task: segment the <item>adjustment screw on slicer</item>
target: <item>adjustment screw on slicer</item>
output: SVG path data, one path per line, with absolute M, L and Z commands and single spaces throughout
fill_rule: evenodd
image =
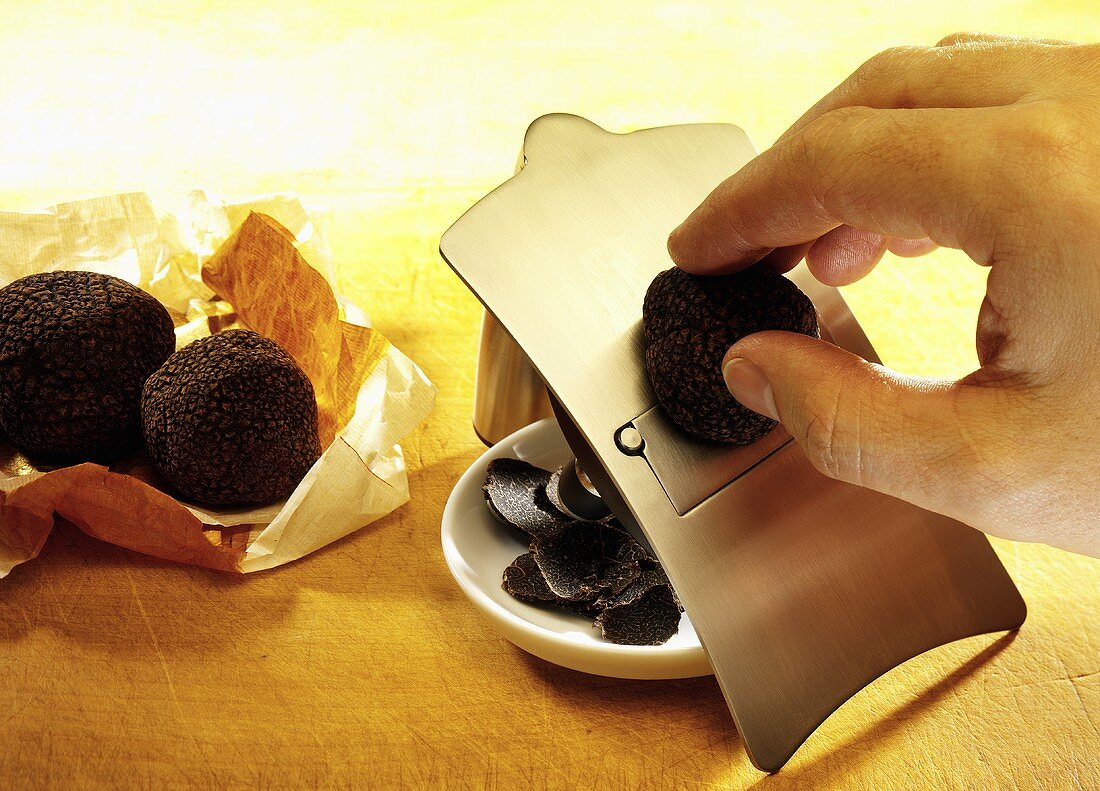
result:
M 632 425 L 628 425 L 621 428 L 616 432 L 615 439 L 616 444 L 623 453 L 629 455 L 640 455 L 644 450 L 645 444 L 644 439 L 638 430 Z

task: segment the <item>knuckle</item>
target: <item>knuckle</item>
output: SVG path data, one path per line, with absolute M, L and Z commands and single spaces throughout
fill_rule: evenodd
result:
M 874 111 L 864 107 L 842 107 L 824 114 L 810 123 L 792 143 L 790 150 L 792 161 L 787 164 L 810 177 L 806 180 L 812 185 L 814 199 L 827 215 L 831 200 L 852 170 L 858 167 L 864 148 L 858 143 Z
M 951 411 L 946 418 L 951 426 L 952 444 L 943 450 L 943 455 L 962 480 L 976 483 L 988 491 L 999 488 L 1008 493 L 1017 488 L 1013 480 L 1021 466 L 1028 468 L 1033 460 L 1027 459 L 1033 450 L 1020 440 L 1034 431 L 1034 426 L 1043 420 L 1038 413 L 1048 411 L 1033 408 L 1031 397 L 1021 398 L 1021 385 L 1013 379 L 990 371 L 984 382 L 978 377 L 963 380 L 967 385 L 954 391 Z
M 809 167 L 819 164 L 826 153 L 836 149 L 838 145 L 852 137 L 871 111 L 864 107 L 853 107 L 849 106 L 836 109 L 822 115 L 811 122 L 798 137 L 797 144 L 794 148 L 794 153 L 800 156 L 799 164 Z
M 975 34 L 965 31 L 957 31 L 942 38 L 937 42 L 935 46 L 940 47 L 947 47 L 970 42 L 975 39 Z
M 1027 171 L 1025 180 L 1032 189 L 1037 183 L 1061 178 L 1077 170 L 1076 160 L 1087 144 L 1089 137 L 1086 127 L 1078 115 L 1062 102 L 1052 100 L 1037 103 L 1018 114 L 1010 133 L 1010 143 L 1014 157 Z
M 850 78 L 850 87 L 857 91 L 873 90 L 883 85 L 894 85 L 914 60 L 927 50 L 923 47 L 909 46 L 897 46 L 881 51 L 863 63 Z
M 1054 154 L 1071 152 L 1082 144 L 1085 138 L 1085 130 L 1077 117 L 1061 102 L 1046 102 L 1043 111 L 1030 113 L 1029 123 L 1025 125 L 1025 132 L 1032 144 Z

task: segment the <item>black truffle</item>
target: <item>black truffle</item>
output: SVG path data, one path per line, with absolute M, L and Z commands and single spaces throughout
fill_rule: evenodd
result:
M 64 461 L 113 461 L 141 446 L 140 399 L 145 379 L 171 355 L 176 344 L 171 315 L 156 299 L 124 280 L 94 272 L 60 271 L 26 276 L 0 289 L 0 422 L 13 443 L 29 455 Z
M 544 490 L 547 498 L 557 511 L 563 514 L 567 514 L 567 509 L 561 497 L 560 490 L 560 484 L 562 476 L 564 472 L 564 466 L 559 466 L 549 477 L 544 487 Z
M 744 336 L 764 330 L 784 330 L 818 337 L 816 310 L 807 296 L 791 280 L 766 267 L 756 266 L 728 276 L 696 276 L 674 267 L 661 273 L 652 281 L 643 302 L 643 324 L 646 343 L 646 366 L 657 400 L 674 423 L 690 434 L 705 440 L 743 445 L 758 441 L 775 427 L 776 422 L 741 405 L 730 394 L 722 378 L 721 361 L 729 347 Z
M 146 382 L 141 403 L 143 427 L 147 448 L 158 470 L 185 498 L 214 505 L 260 504 L 280 500 L 290 494 L 321 454 L 314 389 L 308 377 L 278 344 L 249 330 L 230 330 L 193 342 L 171 356 Z

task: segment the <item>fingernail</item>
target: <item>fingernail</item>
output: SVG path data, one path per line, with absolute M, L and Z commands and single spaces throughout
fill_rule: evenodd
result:
M 743 406 L 779 421 L 779 415 L 775 403 L 772 388 L 762 369 L 744 358 L 735 357 L 728 360 L 723 366 L 723 377 L 730 392 Z

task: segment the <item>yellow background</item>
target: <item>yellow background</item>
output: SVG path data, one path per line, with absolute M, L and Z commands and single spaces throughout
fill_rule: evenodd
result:
M 292 188 L 331 209 L 329 228 L 347 291 L 398 346 L 418 360 L 441 389 L 438 410 L 406 445 L 414 501 L 390 517 L 296 565 L 243 579 L 157 562 L 60 529 L 40 557 L 0 583 L 0 777 L 3 785 L 277 787 L 744 787 L 1097 787 L 1100 783 L 1100 563 L 1040 547 L 996 541 L 997 549 L 1030 605 L 1029 619 L 1014 641 L 976 638 L 921 656 L 863 691 L 827 722 L 779 775 L 767 777 L 750 768 L 713 679 L 642 683 L 582 676 L 527 657 L 491 632 L 450 580 L 438 544 L 439 516 L 451 485 L 481 450 L 469 425 L 479 307 L 436 256 L 437 237 L 471 202 L 509 176 L 526 124 L 545 111 L 577 112 L 612 130 L 694 121 L 735 121 L 764 147 L 811 103 L 874 52 L 897 43 L 930 43 L 957 29 L 1075 38 L 1100 36 L 1093 2 L 754 3 L 710 2 L 293 2 L 249 0 L 136 4 L 1 1 L 0 16 L 0 208 L 33 208 L 71 197 L 138 188 L 169 196 L 199 185 L 233 196 Z M 888 262 L 846 294 L 886 363 L 912 374 L 954 377 L 975 366 L 972 333 L 985 273 L 956 253 L 943 250 L 924 260 Z

